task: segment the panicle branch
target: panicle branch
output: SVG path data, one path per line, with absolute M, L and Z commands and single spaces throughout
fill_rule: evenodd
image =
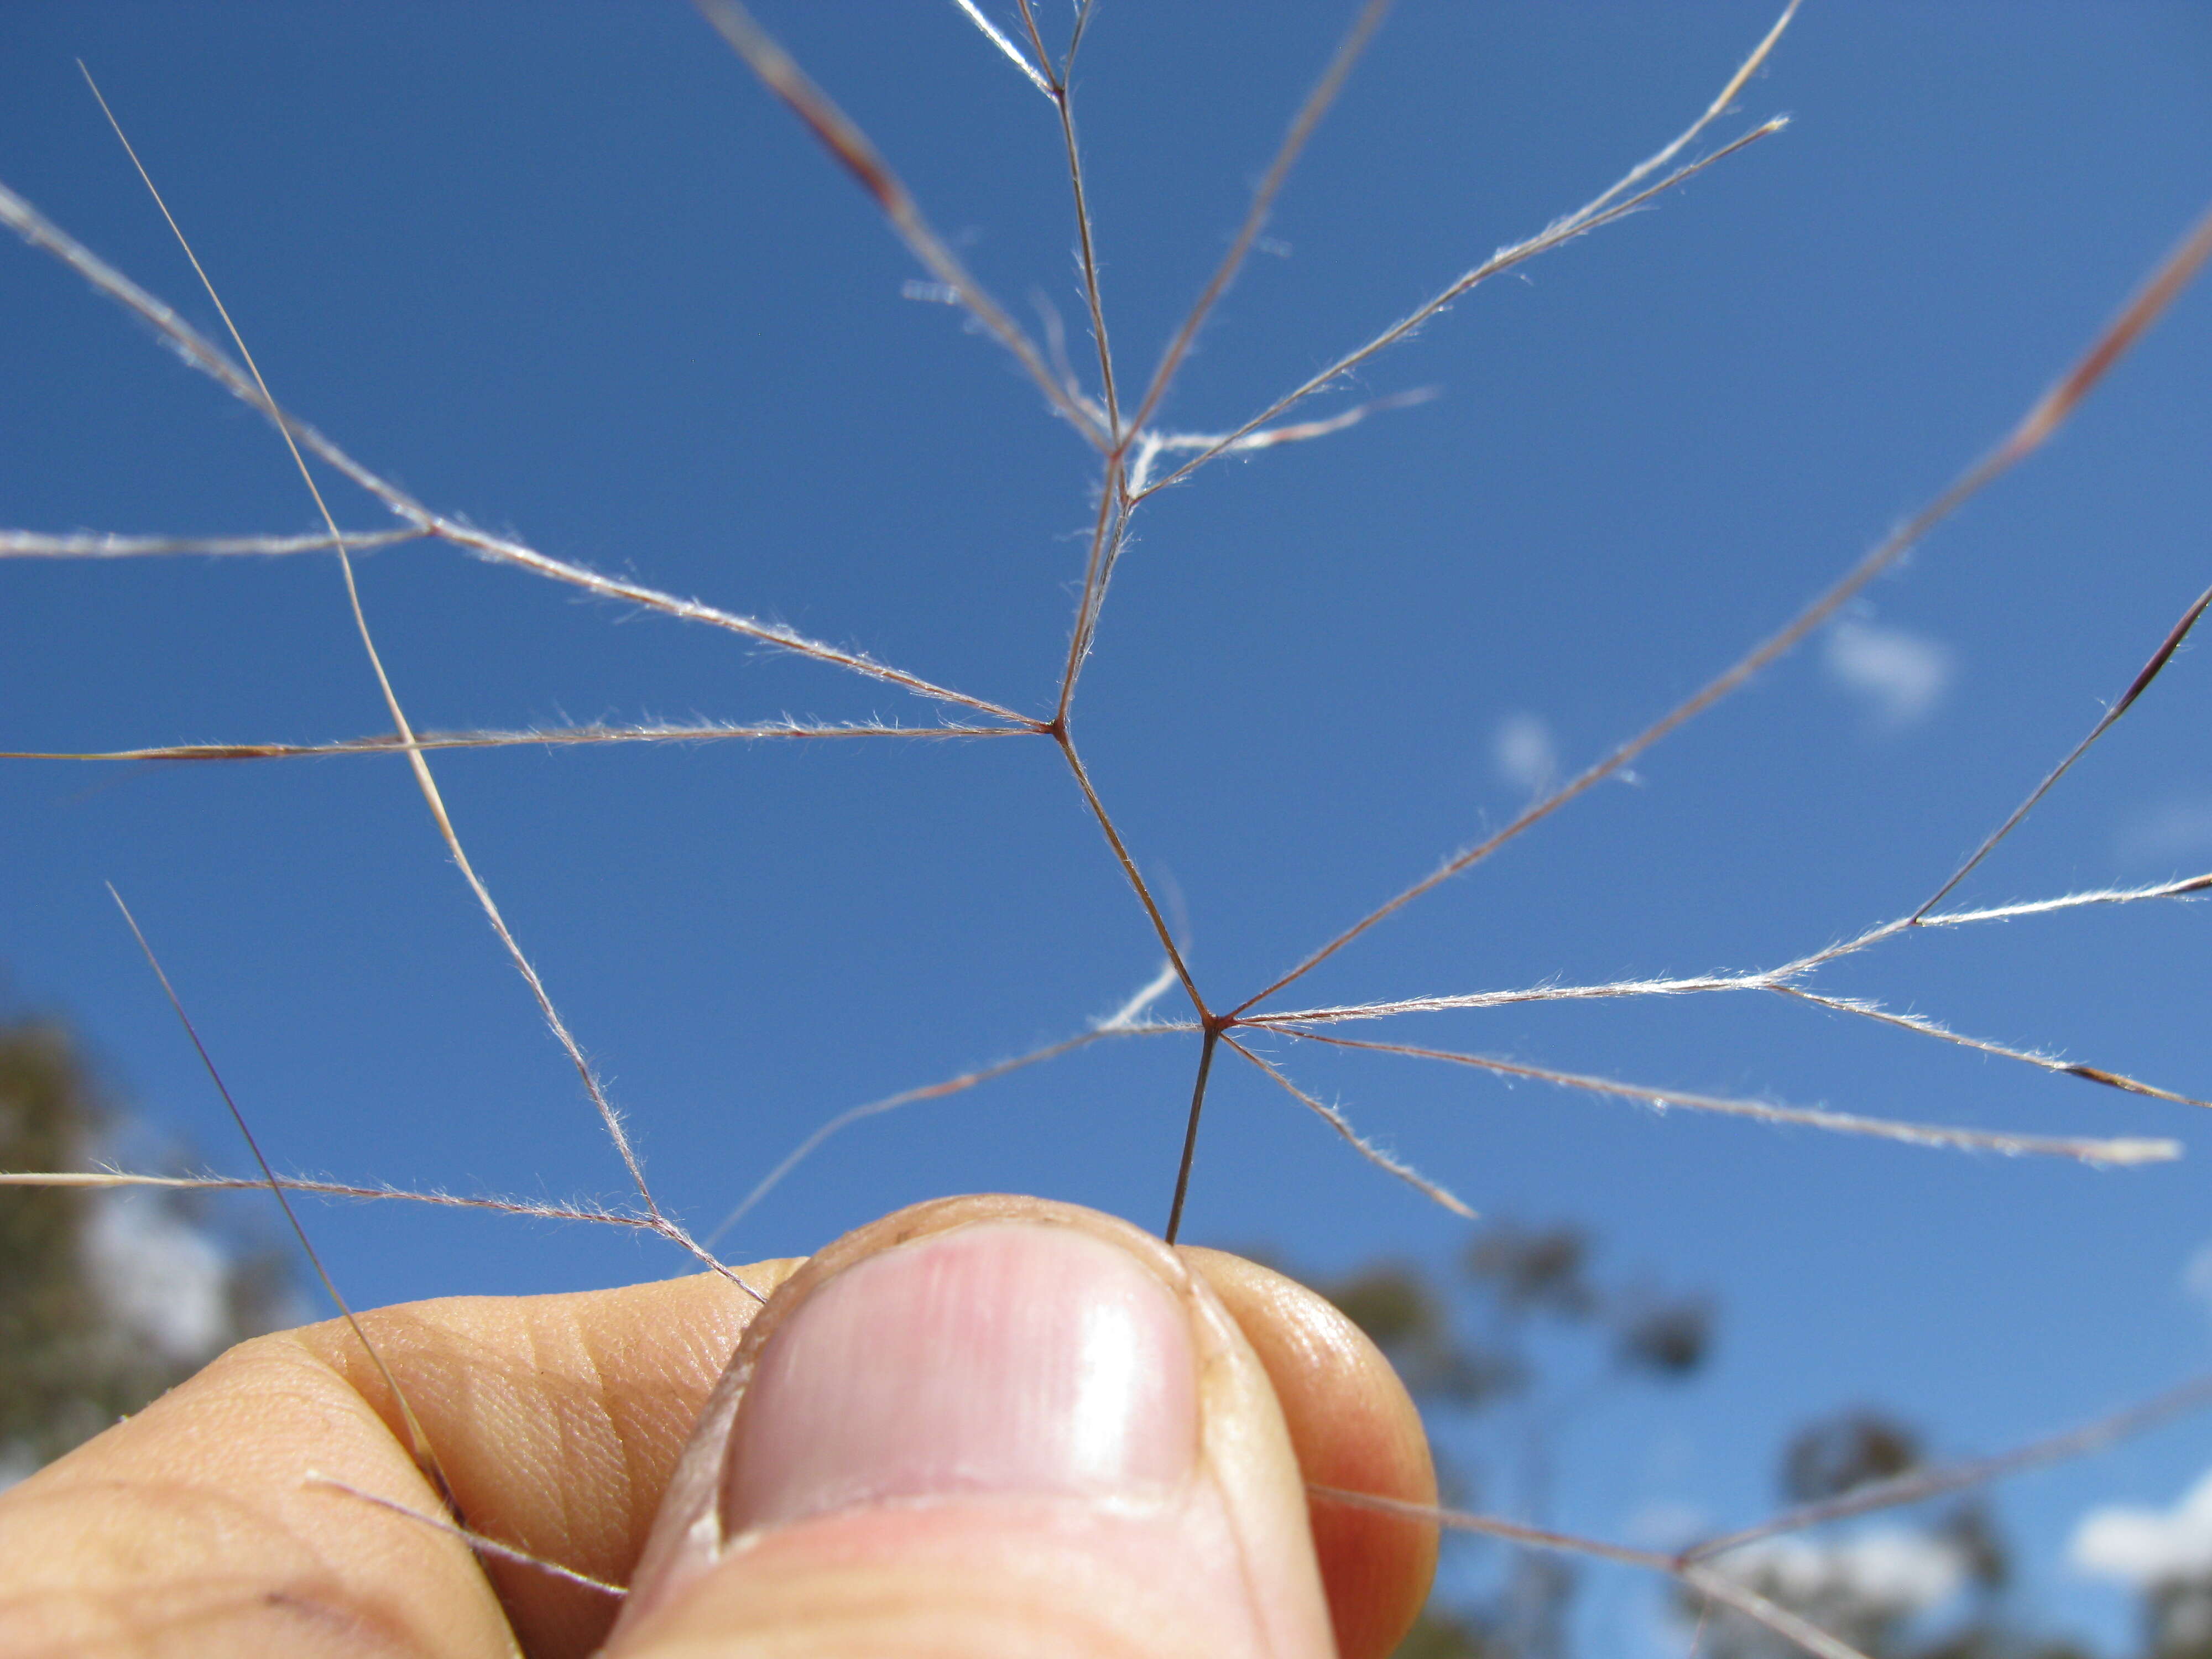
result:
M 1029 0 L 1019 0 L 1019 9 L 1035 56 L 1035 67 L 1024 57 L 1023 64 L 1057 107 L 1078 233 L 1082 283 L 1101 379 L 1103 405 L 1093 405 L 1081 392 L 1059 356 L 1055 333 L 1054 353 L 1071 396 L 1104 424 L 1109 454 L 1118 450 L 1123 440 L 1114 359 L 1107 327 L 1085 180 L 1074 125 L 1070 73 L 1089 15 L 1088 0 L 1079 7 L 1064 64 L 1055 70 Z M 958 0 L 964 9 L 972 9 L 970 0 Z M 1056 330 L 1056 317 L 1048 321 Z
M 872 721 L 818 724 L 785 720 L 749 725 L 721 722 L 551 726 L 506 731 L 416 732 L 411 747 L 423 750 L 535 747 L 552 748 L 632 744 L 696 744 L 711 742 L 894 738 L 944 739 L 1036 736 L 1034 727 L 950 725 L 912 727 Z M 185 744 L 104 751 L 0 751 L 0 760 L 102 762 L 228 762 L 405 753 L 410 745 L 394 735 L 382 734 L 323 743 Z
M 1173 336 L 1131 415 L 1121 412 L 1072 100 L 1069 72 L 1091 12 L 1082 0 L 1062 62 L 1055 66 L 1027 0 L 1018 0 L 1030 50 L 994 24 L 974 0 L 954 0 L 964 15 L 1056 106 L 1067 164 L 1102 398 L 1085 395 L 1051 335 L 1049 359 L 965 269 L 869 139 L 735 0 L 694 0 L 700 13 L 864 189 L 939 286 L 1018 360 L 1055 411 L 1100 453 L 1104 471 L 1055 716 L 1043 722 L 782 628 L 605 575 L 434 513 L 279 406 L 225 311 L 243 366 L 0 185 L 0 219 L 147 322 L 188 362 L 272 421 L 323 515 L 322 535 L 191 538 L 0 532 L 0 558 L 337 553 L 356 625 L 396 728 L 392 734 L 317 744 L 185 744 L 88 754 L 0 754 L 0 759 L 202 761 L 404 753 L 447 848 L 584 1084 L 644 1203 L 642 1213 L 281 1178 L 162 1177 L 123 1172 L 0 1174 L 0 1186 L 261 1187 L 333 1196 L 387 1198 L 653 1231 L 734 1279 L 708 1248 L 828 1137 L 860 1119 L 966 1089 L 1113 1036 L 1201 1030 L 1205 1041 L 1170 1236 L 1176 1228 L 1213 1047 L 1224 1041 L 1370 1161 L 1459 1215 L 1473 1214 L 1455 1196 L 1376 1147 L 1231 1031 L 1238 1024 L 1340 1047 L 1430 1059 L 1632 1100 L 1933 1146 L 2129 1165 L 2179 1156 L 2170 1139 L 2050 1138 L 1910 1123 L 1638 1085 L 1469 1054 L 1335 1036 L 1318 1028 L 1350 1020 L 1525 1002 L 1759 989 L 2130 1091 L 2187 1104 L 2211 1104 L 2104 1070 L 1956 1034 L 1928 1018 L 1809 990 L 1796 981 L 1818 967 L 1905 931 L 2212 890 L 2212 876 L 1972 911 L 1935 910 L 2151 684 L 2212 602 L 2212 589 L 2197 598 L 2117 704 L 1939 890 L 1911 915 L 1771 971 L 1427 997 L 1278 1013 L 1251 1012 L 1366 931 L 1595 786 L 1791 650 L 1960 504 L 2040 446 L 2212 256 L 2211 210 L 2014 430 L 1786 624 L 1691 697 L 1487 839 L 1460 851 L 1224 1016 L 1212 1012 L 1067 732 L 1072 699 L 1137 504 L 1218 457 L 1316 438 L 1434 394 L 1427 389 L 1376 399 L 1329 416 L 1278 424 L 1280 416 L 1402 339 L 1481 282 L 1617 220 L 1785 124 L 1771 119 L 1687 165 L 1674 165 L 1758 72 L 1798 9 L 1794 0 L 1697 121 L 1580 209 L 1468 270 L 1416 310 L 1230 432 L 1183 434 L 1150 427 L 1207 319 L 1243 267 L 1298 157 L 1388 9 L 1388 0 L 1367 0 L 1292 122 L 1220 264 Z M 1103 1024 L 1008 1060 L 847 1109 L 816 1129 L 760 1182 L 702 1246 L 658 1207 L 617 1111 L 464 851 L 424 757 L 433 749 L 857 737 L 989 737 L 1052 736 L 1168 955 L 1162 977 Z M 356 589 L 349 551 L 430 538 L 599 595 L 727 630 L 994 721 L 912 728 L 878 722 L 595 725 L 519 731 L 416 732 L 392 690 Z M 2002 1456 L 1890 1482 L 1673 1555 L 1316 1486 L 1316 1496 L 1494 1534 L 1531 1547 L 1571 1550 L 1662 1571 L 1828 1659 L 1864 1659 L 1844 1643 L 1703 1564 L 1753 1539 L 1939 1492 L 2090 1447 L 2212 1397 L 2209 1380 L 2112 1419 Z M 403 527 L 356 536 L 339 532 L 302 452 L 313 453 L 389 508 Z M 311 1478 L 501 1554 L 619 1595 L 622 1590 L 332 1480 Z M 1151 999 L 1179 981 L 1197 1011 L 1194 1023 L 1144 1019 Z M 1168 456 L 1188 457 L 1163 477 L 1152 476 Z
M 1449 1190 L 1422 1176 L 1415 1168 L 1381 1149 L 1359 1134 L 1340 1111 L 1325 1103 L 1297 1085 L 1279 1068 L 1230 1035 L 1221 1038 L 1295 1099 L 1316 1114 L 1364 1159 L 1408 1185 L 1452 1213 L 1463 1218 L 1474 1219 L 1477 1213 Z
M 523 1565 L 577 1585 L 618 1599 L 628 1595 L 627 1589 L 534 1554 L 459 1524 L 447 1517 L 425 1513 L 341 1480 L 311 1470 L 301 1478 L 304 1485 L 339 1492 L 460 1540 L 479 1554 Z
M 1440 1061 L 1640 1103 L 1659 1109 L 1676 1107 L 1778 1124 L 1788 1124 L 1925 1146 L 1993 1152 L 2006 1156 L 2041 1155 L 2065 1158 L 2094 1165 L 2125 1166 L 2179 1159 L 2183 1151 L 2178 1142 L 2166 1139 L 2045 1137 L 1884 1119 L 1632 1084 L 1463 1052 L 1350 1038 L 1309 1029 L 1273 1025 L 1291 1036 L 1334 1046 Z
M 1765 62 L 1793 20 L 1802 0 L 1790 0 L 1776 21 L 1699 118 L 1666 146 L 1628 171 L 1620 179 L 1570 218 L 1590 219 L 1624 193 L 1668 164 L 1702 134 L 1711 123 L 1732 106 L 1734 100 Z
M 1329 1502 L 1448 1528 L 1492 1536 L 1533 1549 L 1581 1554 L 1671 1573 L 1674 1569 L 1674 1559 L 1661 1553 L 1620 1545 L 1591 1536 L 1534 1527 L 1499 1517 L 1346 1490 L 1316 1482 L 1307 1482 L 1309 1494 Z
M 2183 613 L 2130 685 L 2076 746 L 2051 770 L 2010 815 L 1908 920 L 1917 926 L 1962 882 L 2027 815 L 2068 771 L 2096 744 L 2155 680 L 2212 603 L 2212 587 L 2208 587 Z
M 1146 912 L 1175 972 L 1201 1020 L 1211 1018 L 1211 1012 L 1199 991 L 1171 929 L 1098 794 L 1080 757 L 1063 726 L 1054 734 L 1075 780 L 1116 860 Z
M 1334 434 L 1358 424 L 1372 415 L 1429 402 L 1439 395 L 1440 388 L 1427 386 L 1366 401 L 1332 416 L 1254 430 L 1242 435 L 1176 433 L 1148 428 L 1139 434 L 1129 465 L 1131 495 L 1143 496 L 1154 463 L 1162 454 L 1212 450 L 1221 453 L 1252 453 L 1287 443 L 1304 441 Z
M 1893 530 L 1792 620 L 1688 698 L 1559 789 L 1532 805 L 1497 833 L 1447 859 L 1437 869 L 1363 917 L 1231 1012 L 1238 1017 L 1298 979 L 1382 921 L 1474 864 L 1631 763 L 1678 728 L 1730 695 L 1802 641 L 1965 502 L 2042 445 L 2133 342 L 2138 339 L 2212 255 L 2212 209 L 2208 209 L 2188 235 L 2059 382 L 2034 404 L 2003 442 L 1966 469 L 1936 499 Z
M 690 1241 L 680 1225 L 664 1215 L 646 1180 L 640 1159 L 605 1089 L 464 848 L 436 781 L 394 689 L 367 618 L 350 560 L 332 514 L 303 455 L 299 441 L 213 283 L 82 60 L 78 65 L 101 109 L 223 323 L 251 380 L 255 404 L 270 416 L 333 543 L 351 619 L 418 788 L 453 860 L 535 1000 L 542 1018 L 577 1073 L 600 1122 L 658 1228 L 760 1300 L 758 1293 Z M 253 1139 L 128 908 L 113 895 L 186 1029 L 307 1255 L 368 1355 L 393 1391 L 407 1421 L 417 1459 L 450 1505 L 453 1495 L 434 1454 L 393 1379 L 320 1262 Z
M 162 965 L 121 895 L 111 883 L 107 889 L 227 1110 L 313 1272 L 371 1363 L 392 1395 L 406 1430 L 409 1454 L 447 1507 L 458 1510 L 453 1492 L 442 1465 L 417 1416 L 382 1355 L 372 1341 L 324 1264 Z
M 1764 988 L 1780 994 L 1837 1012 L 1864 1018 L 1996 1057 L 2027 1064 L 2056 1074 L 2075 1076 L 2124 1091 L 2183 1104 L 2212 1108 L 2209 1102 L 2145 1083 L 2119 1073 L 2065 1060 L 2043 1051 L 2019 1048 L 1960 1033 L 1925 1016 L 1890 1011 L 1874 1000 L 1826 995 L 1784 982 Z
M 1922 927 L 1954 927 L 2045 914 L 2087 906 L 2130 903 L 2150 900 L 2196 896 L 2212 890 L 2212 872 L 2165 883 L 2130 889 L 2092 890 L 2045 900 L 2024 902 L 1966 911 L 1933 914 L 1921 917 L 1914 925 Z
M 1240 1026 L 1274 1029 L 1388 1018 L 1403 1014 L 1486 1008 L 1534 1002 L 1601 1000 L 1620 997 L 1664 996 L 1765 988 L 1775 975 L 1745 975 L 1623 981 L 1595 985 L 1547 985 L 1516 989 L 1415 997 L 1361 1004 L 1330 1006 L 1303 1010 L 1255 1012 L 1237 1017 Z
M 1425 304 L 1364 344 L 1344 355 L 1173 471 L 1148 485 L 1140 500 L 1174 484 L 1233 447 L 1239 440 L 1273 422 L 1294 405 L 1323 390 L 1380 352 L 1403 339 L 1474 288 L 1496 276 L 1622 218 L 1741 149 L 1782 131 L 1788 124 L 1786 117 L 1771 119 L 1710 155 L 1685 166 L 1641 192 L 1588 216 L 1571 216 L 1522 242 L 1501 249 L 1482 264 L 1467 271 Z
M 182 359 L 271 421 L 286 437 L 313 453 L 377 500 L 418 535 L 433 537 L 491 560 L 663 615 L 727 630 L 766 645 L 895 685 L 921 696 L 972 708 L 1012 725 L 1035 724 L 1013 711 L 879 663 L 865 653 L 827 645 L 784 628 L 594 571 L 434 512 L 353 458 L 312 425 L 285 411 L 234 362 L 167 305 L 108 264 L 4 185 L 0 183 L 0 222 L 74 270 L 96 289 L 147 322 Z
M 234 556 L 273 556 L 332 551 L 342 545 L 358 552 L 424 538 L 433 533 L 421 527 L 374 532 L 343 532 L 336 538 L 326 532 L 290 536 L 190 538 L 84 532 L 56 535 L 21 530 L 0 531 L 0 557 L 106 558 L 184 555 Z
M 1820 1659 L 1869 1659 L 1866 1655 L 1829 1632 L 1753 1589 L 1706 1567 L 1692 1565 L 1680 1567 L 1675 1575 L 1684 1583 L 1711 1600 L 1721 1602 L 1767 1627 Z
M 1126 542 L 1131 508 L 1124 479 L 1125 463 L 1118 458 L 1109 460 L 1096 511 L 1074 623 L 1071 634 L 1054 716 L 1054 727 L 1065 732 L 1076 685 L 1095 642 L 1097 626 L 1111 574 Z
M 2121 1073 L 1959 1033 L 1926 1016 L 1896 1012 L 1874 1000 L 1819 994 L 1794 982 L 1814 965 L 1905 930 L 1902 921 L 1863 935 L 1848 944 L 1770 971 L 1740 975 L 1626 981 L 1593 985 L 1547 985 L 1520 989 L 1432 996 L 1244 1016 L 1233 1022 L 1246 1028 L 1284 1030 L 1422 1013 L 1480 1009 L 1538 1002 L 1590 1000 L 1752 990 L 1767 992 L 1893 1026 L 2057 1073 L 2079 1077 L 2119 1089 L 2185 1104 L 2212 1107 L 2212 1103 L 2147 1084 Z
M 1685 1562 L 1704 1561 L 1766 1538 L 1945 1495 L 2033 1468 L 2086 1455 L 2174 1419 L 2212 1406 L 2212 1375 L 2191 1379 L 2156 1395 L 2075 1428 L 2043 1437 L 2002 1453 L 1917 1469 L 1858 1486 L 1836 1497 L 1790 1509 L 1757 1525 L 1702 1541 L 1682 1553 Z
M 1862 1486 L 1837 1497 L 1791 1508 L 1753 1526 L 1705 1540 L 1670 1555 L 1594 1537 L 1531 1526 L 1505 1519 L 1309 1482 L 1308 1492 L 1315 1498 L 1455 1530 L 1491 1536 L 1528 1548 L 1585 1556 L 1662 1572 L 1760 1622 L 1821 1659 L 1865 1659 L 1831 1634 L 1735 1581 L 1714 1565 L 1720 1556 L 1766 1539 L 1966 1490 L 2020 1473 L 2098 1452 L 2126 1437 L 2212 1405 L 2212 1375 L 2193 1379 L 2080 1427 L 2041 1438 L 1999 1454 L 1925 1468 Z
M 1189 1024 L 1139 1024 L 1128 1020 L 1108 1022 L 1090 1030 L 1034 1048 L 1021 1054 L 934 1083 L 911 1088 L 843 1110 L 820 1124 L 785 1156 L 708 1234 L 703 1243 L 710 1249 L 749 1213 L 802 1162 L 836 1133 L 854 1123 L 920 1102 L 945 1097 L 1109 1038 L 1190 1030 Z
M 1085 408 L 1067 392 L 1024 331 L 982 288 L 926 220 L 911 195 L 861 130 L 824 94 L 737 0 L 693 0 L 703 18 L 866 191 L 909 251 L 1018 362 L 1052 405 L 1102 453 L 1111 447 Z
M 291 1176 L 245 1177 L 215 1175 L 163 1176 L 105 1169 L 82 1172 L 0 1172 L 0 1187 L 54 1188 L 100 1189 L 147 1188 L 192 1191 L 277 1190 L 314 1196 L 369 1200 L 398 1200 L 443 1207 L 478 1210 L 531 1218 L 594 1224 L 647 1231 L 659 1231 L 653 1217 L 589 1203 L 526 1200 L 500 1196 L 455 1194 L 439 1190 L 410 1190 L 387 1184 L 363 1185 Z
M 1132 420 L 1132 427 L 1141 431 L 1157 410 L 1208 315 L 1231 284 L 1255 244 L 1275 201 L 1303 151 L 1388 13 L 1390 0 L 1364 0 L 1322 76 L 1302 104 L 1255 190 L 1246 215 L 1223 258 L 1166 348 Z
M 1036 88 L 1049 99 L 1057 99 L 1054 85 L 1031 59 L 981 11 L 975 0 L 955 0 L 956 4 L 970 22 L 1012 62 Z

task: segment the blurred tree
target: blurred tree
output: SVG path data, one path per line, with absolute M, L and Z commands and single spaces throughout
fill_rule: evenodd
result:
M 2086 1659 L 2086 1650 L 2072 1642 L 2023 1629 L 2005 1594 L 2014 1579 L 2009 1544 L 1986 1504 L 1972 1498 L 1917 1519 L 1879 1521 L 1836 1538 L 1796 1535 L 1770 1540 L 1722 1559 L 1719 1565 L 1741 1583 L 1828 1630 L 1873 1659 Z M 1790 1439 L 1779 1460 L 1778 1485 L 1786 1503 L 1814 1503 L 1909 1472 L 1923 1462 L 1923 1439 L 1913 1426 L 1880 1411 L 1857 1407 L 1810 1423 Z M 1704 1620 L 1703 1651 L 1715 1659 L 1795 1659 L 1798 1650 L 1769 1631 L 1685 1591 L 1680 1602 L 1686 1614 Z
M 1680 1382 L 1700 1370 L 1715 1346 L 1716 1313 L 1710 1298 L 1600 1280 L 1590 1236 L 1572 1225 L 1532 1228 L 1508 1222 L 1484 1226 L 1461 1253 L 1459 1283 L 1447 1287 L 1415 1263 L 1385 1261 L 1319 1287 L 1383 1349 L 1447 1446 L 1462 1443 L 1454 1425 L 1510 1411 L 1505 1468 L 1479 1468 L 1440 1450 L 1446 1501 L 1466 1505 L 1483 1484 L 1501 1488 L 1482 1507 L 1545 1524 L 1553 1443 L 1572 1419 L 1625 1382 Z M 1872 1659 L 2091 1659 L 2084 1646 L 2026 1629 L 2008 1593 L 2014 1581 L 2011 1547 L 1987 1505 L 1972 1498 L 1911 1520 L 1878 1520 L 1833 1536 L 1783 1535 L 1729 1554 L 1717 1564 L 1743 1584 L 1823 1626 Z M 1486 1594 L 1432 1604 L 1399 1648 L 1395 1659 L 1566 1659 L 1578 1573 L 1571 1559 L 1515 1550 Z M 1856 1407 L 1806 1424 L 1782 1448 L 1777 1480 L 1785 1504 L 1814 1503 L 1919 1468 L 1926 1451 L 1917 1428 L 1881 1410 Z M 2146 1659 L 2212 1659 L 2212 1579 L 2154 1585 L 2145 1598 Z M 1675 1598 L 1703 1659 L 1799 1659 L 1797 1650 L 1765 1627 L 1682 1589 Z M 1569 1346 L 1586 1351 L 1577 1376 Z
M 2151 1659 L 2212 1659 L 2212 1580 L 2202 1575 L 2156 1580 L 2145 1589 L 2143 1612 L 2145 1648 Z
M 1783 1455 L 1780 1483 L 1784 1500 L 1795 1504 L 1815 1502 L 1841 1495 L 1864 1485 L 1902 1474 L 1922 1463 L 1920 1436 L 1908 1425 L 1871 1410 L 1856 1409 L 1814 1422 L 1799 1431 L 1787 1445 Z
M 1509 1489 L 1512 1511 L 1539 1524 L 1547 1518 L 1553 1444 L 1571 1421 L 1623 1382 L 1679 1382 L 1699 1370 L 1714 1345 L 1714 1309 L 1705 1297 L 1663 1296 L 1644 1285 L 1601 1284 L 1592 1273 L 1593 1243 L 1583 1231 L 1566 1224 L 1534 1228 L 1502 1221 L 1480 1228 L 1462 1254 L 1460 1282 L 1449 1295 L 1412 1262 L 1381 1262 L 1321 1288 L 1384 1350 L 1429 1419 L 1470 1422 L 1486 1413 L 1513 1412 L 1511 1468 L 1485 1470 L 1440 1453 L 1440 1469 L 1449 1501 L 1466 1503 L 1482 1481 Z M 1501 1577 L 1485 1596 L 1429 1609 L 1399 1650 L 1399 1659 L 1564 1659 L 1570 1642 L 1567 1619 L 1578 1581 L 1573 1564 L 1557 1556 L 1513 1551 Z M 1574 1379 L 1547 1374 L 1544 1361 L 1568 1359 L 1552 1339 L 1563 1338 L 1586 1352 Z
M 25 1474 L 149 1401 L 234 1341 L 289 1321 L 297 1305 L 283 1254 L 268 1249 L 228 1248 L 212 1228 L 204 1206 L 182 1194 L 0 1187 L 0 1484 Z M 0 1170 L 85 1170 L 120 1127 L 119 1115 L 100 1097 L 80 1048 L 66 1028 L 52 1021 L 22 1019 L 0 1024 Z

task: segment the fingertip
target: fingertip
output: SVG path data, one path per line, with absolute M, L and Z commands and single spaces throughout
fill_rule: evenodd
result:
M 677 1473 L 611 1648 L 629 1654 L 963 1655 L 1199 1656 L 1319 1659 L 1332 1645 L 1294 1453 L 1264 1368 L 1212 1285 L 1157 1239 L 1098 1212 L 1032 1199 L 985 1195 L 916 1206 L 848 1235 L 811 1260 L 747 1331 Z
M 608 1289 L 526 1297 L 459 1297 L 362 1312 L 360 1325 L 393 1372 L 434 1448 L 462 1518 L 471 1528 L 540 1559 L 609 1583 L 625 1583 L 636 1568 L 663 1492 L 714 1381 L 761 1304 L 723 1274 L 709 1272 Z M 617 1608 L 607 1597 L 526 1564 L 490 1556 L 481 1563 L 526 1652 L 554 1656 L 593 1651 L 605 1638 Z M 301 1354 L 353 1391 L 383 1429 L 383 1450 L 405 1455 L 406 1421 L 381 1372 L 348 1322 L 335 1319 L 261 1340 Z M 795 1258 L 753 1262 L 733 1270 L 743 1284 L 767 1295 L 804 1263 Z M 421 1533 L 419 1523 L 360 1516 L 356 1499 L 325 1498 L 356 1521 Z M 316 1465 L 343 1474 L 353 1465 L 323 1450 Z M 435 1498 L 422 1492 L 410 1506 L 436 1512 Z
M 1310 1484 L 1384 1496 L 1429 1506 L 1437 1500 L 1435 1469 L 1418 1410 L 1387 1358 L 1355 1323 L 1323 1297 L 1288 1277 L 1242 1257 L 1204 1247 L 1179 1247 L 1238 1323 L 1274 1388 L 1302 1474 Z M 1322 1502 L 1309 1502 L 1313 1537 L 1341 1659 L 1380 1659 L 1392 1651 L 1420 1613 L 1433 1577 L 1440 1535 L 1436 1528 L 1376 1512 Z

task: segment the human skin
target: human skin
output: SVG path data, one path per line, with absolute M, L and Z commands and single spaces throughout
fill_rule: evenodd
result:
M 735 1271 L 769 1305 L 715 1274 L 562 1297 L 447 1299 L 368 1312 L 361 1320 L 420 1423 L 462 1516 L 479 1534 L 612 1583 L 633 1585 L 629 1607 L 527 1565 L 479 1558 L 453 1535 L 368 1500 L 438 1515 L 437 1490 L 410 1454 L 403 1410 L 341 1320 L 242 1343 L 155 1404 L 0 1497 L 0 1651 L 13 1655 L 571 1656 L 1322 1656 L 1381 1659 L 1413 1619 L 1435 1564 L 1433 1528 L 1306 1497 L 1307 1482 L 1432 1504 L 1434 1472 L 1413 1404 L 1375 1347 L 1323 1298 L 1246 1260 L 1160 1242 L 1097 1212 L 1028 1199 L 984 1196 L 915 1206 L 852 1233 L 809 1261 L 765 1261 Z

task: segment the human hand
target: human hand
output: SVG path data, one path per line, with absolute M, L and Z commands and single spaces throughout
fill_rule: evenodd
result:
M 1373 1346 L 1320 1297 L 1240 1258 L 1161 1243 L 1095 1212 L 1033 1200 L 985 1196 L 918 1206 L 852 1233 L 814 1257 L 739 1268 L 769 1307 L 712 1274 L 605 1291 L 524 1298 L 458 1298 L 374 1311 L 362 1320 L 422 1424 L 469 1528 L 531 1554 L 633 1589 L 617 1623 L 615 1599 L 516 1562 L 477 1559 L 454 1536 L 362 1497 L 434 1516 L 439 1498 L 409 1454 L 399 1406 L 342 1321 L 244 1343 L 160 1401 L 0 1497 L 0 1652 L 75 1654 L 585 1655 L 605 1642 L 610 1659 L 817 1655 L 878 1659 L 1328 1655 L 1381 1659 L 1417 1613 L 1435 1560 L 1432 1529 L 1359 1510 L 1306 1502 L 1304 1481 L 1431 1504 L 1434 1476 L 1413 1405 Z

